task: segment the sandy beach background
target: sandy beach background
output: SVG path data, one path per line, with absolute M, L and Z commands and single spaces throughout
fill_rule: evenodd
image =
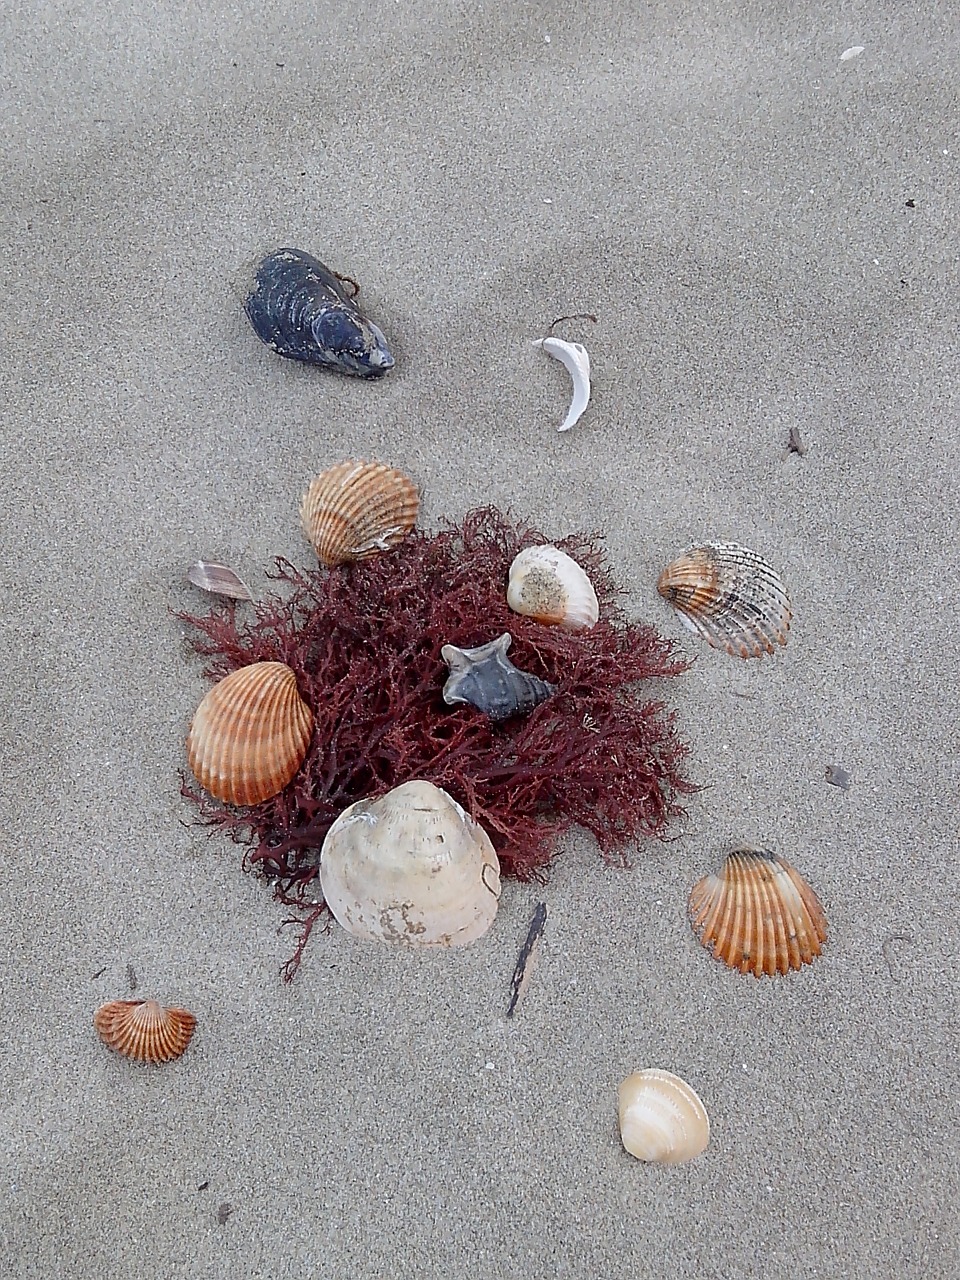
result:
M 9 1277 L 453 1277 L 944 1278 L 960 1274 L 957 857 L 958 202 L 960 21 L 878 4 L 718 4 L 353 2 L 215 5 L 159 16 L 156 5 L 118 0 L 90 8 L 52 2 L 4 14 L 2 169 L 2 721 L 0 1251 Z M 424 523 L 490 502 L 512 507 L 553 535 L 600 528 L 635 615 L 655 623 L 697 661 L 661 690 L 678 708 L 699 793 L 670 843 L 639 847 L 633 872 L 607 869 L 588 838 L 570 839 L 546 889 L 508 885 L 494 929 L 477 946 L 449 955 L 403 955 L 332 932 L 314 937 L 294 984 L 278 977 L 294 943 L 266 886 L 240 872 L 236 847 L 189 826 L 178 780 L 188 719 L 206 684 L 171 610 L 203 604 L 182 573 L 199 555 L 231 563 L 259 590 L 275 554 L 310 564 L 296 509 L 308 478 L 344 456 L 377 456 L 405 468 L 422 486 Z M 698 946 L 684 914 L 688 889 L 737 841 L 773 848 L 796 864 L 821 893 L 832 931 L 822 960 L 780 982 L 729 973 Z M 398 367 L 374 386 L 281 362 L 259 345 L 239 308 L 242 267 L 277 244 L 297 244 L 362 282 L 365 306 L 392 339 Z M 766 554 L 787 576 L 797 613 L 788 648 L 771 660 L 742 664 L 689 638 L 655 592 L 656 573 L 685 546 L 703 538 L 734 538 Z M 666 1066 L 695 1084 L 714 1122 L 707 1154 L 677 1169 L 641 1165 L 622 1152 L 616 1126 L 616 1084 L 641 1066 Z M 164 1069 L 137 1069 L 103 1049 L 90 1022 L 100 1002 L 129 995 L 128 965 L 144 994 L 194 1009 L 200 1025 L 186 1057 Z M 595 400 L 577 429 L 560 437 L 568 376 L 529 344 L 558 314 L 589 310 Z M 552 910 L 538 970 L 518 1019 L 504 1020 L 507 986 L 533 906 L 543 896 Z M 851 771 L 848 792 L 825 783 L 828 762 Z M 799 428 L 807 456 L 786 455 L 789 428 Z

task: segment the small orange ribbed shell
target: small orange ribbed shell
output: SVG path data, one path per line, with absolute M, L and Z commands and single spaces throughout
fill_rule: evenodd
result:
M 188 764 L 202 786 L 221 801 L 237 805 L 254 805 L 279 793 L 295 775 L 306 754 L 313 731 L 314 715 L 300 696 L 294 672 L 282 662 L 260 662 L 240 668 L 214 685 L 203 698 L 194 716 L 186 743 Z
M 97 1010 L 94 1016 L 94 1025 L 101 1039 L 111 1048 L 132 1060 L 160 1063 L 177 1058 L 186 1050 L 196 1026 L 196 1017 L 183 1008 L 165 1007 L 152 1000 L 140 1001 L 119 1000 L 106 1003 Z
M 323 565 L 333 567 L 389 550 L 401 542 L 415 525 L 419 508 L 419 498 L 415 485 L 404 473 L 379 462 L 347 461 L 325 471 L 311 483 L 301 502 L 301 517 L 304 530 Z
M 710 645 L 742 658 L 758 657 L 774 652 L 774 644 L 786 645 L 792 611 L 786 587 L 777 571 L 759 554 L 735 543 L 710 543 L 690 548 L 660 574 L 657 585 L 659 594 L 673 604 L 687 627 L 702 636 Z
M 784 974 L 819 957 L 827 937 L 827 921 L 818 898 L 810 886 L 786 860 L 769 851 L 744 848 L 729 854 L 720 873 L 706 876 L 695 885 L 689 896 L 689 910 L 695 932 L 702 944 L 729 967 L 758 976 Z

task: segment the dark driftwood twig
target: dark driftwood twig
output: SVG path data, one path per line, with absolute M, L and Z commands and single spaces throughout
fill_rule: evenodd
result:
M 547 919 L 547 904 L 543 901 L 536 908 L 527 937 L 521 949 L 511 984 L 511 994 L 506 1017 L 512 1017 L 524 996 L 532 973 L 536 956 Z

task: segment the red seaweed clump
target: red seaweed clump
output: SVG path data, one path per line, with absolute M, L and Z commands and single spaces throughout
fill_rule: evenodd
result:
M 605 858 L 627 866 L 630 845 L 638 835 L 664 836 L 669 820 L 682 812 L 678 798 L 695 790 L 679 770 L 687 749 L 677 735 L 673 713 L 643 685 L 652 678 L 678 675 L 687 665 L 652 627 L 628 622 L 618 603 L 618 590 L 595 537 L 573 536 L 556 543 L 582 565 L 595 585 L 601 620 L 591 629 L 573 633 L 516 615 L 505 604 L 509 566 L 518 551 L 549 539 L 489 507 L 435 533 L 416 532 L 394 551 L 333 570 L 301 570 L 280 558 L 271 576 L 285 587 L 256 605 L 254 619 L 246 621 L 231 601 L 203 617 L 182 614 L 200 633 L 191 640 L 198 653 L 212 659 L 206 673 L 215 680 L 250 662 L 283 661 L 295 671 L 300 692 L 315 713 L 315 734 L 300 771 L 281 794 L 249 808 L 236 809 L 215 800 L 186 779 L 182 793 L 198 805 L 201 822 L 228 830 L 235 840 L 250 846 L 244 864 L 272 880 L 278 900 L 304 913 L 298 949 L 284 971 L 288 979 L 294 975 L 310 930 L 324 909 L 318 881 L 320 848 L 330 824 L 345 807 L 362 797 L 375 797 L 414 777 L 426 779 L 450 793 L 489 832 L 506 877 L 543 880 L 561 834 L 575 824 L 592 831 Z M 514 636 L 510 656 L 517 666 L 557 685 L 557 692 L 526 716 L 495 723 L 469 705 L 446 706 L 441 693 L 448 672 L 439 652 L 445 643 L 474 648 L 508 631 Z

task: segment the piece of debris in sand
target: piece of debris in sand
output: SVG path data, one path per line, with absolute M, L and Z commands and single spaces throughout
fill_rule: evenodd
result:
M 247 586 L 233 570 L 226 566 L 199 560 L 189 566 L 186 576 L 190 583 L 208 592 L 239 600 L 252 600 L 252 594 Z
M 531 976 L 548 915 L 547 903 L 541 902 L 536 908 L 526 939 L 520 952 L 511 984 L 507 1018 L 513 1017 L 525 994 Z
M 851 778 L 851 774 L 841 766 L 832 764 L 827 764 L 825 771 L 825 775 L 826 781 L 830 784 L 838 787 L 843 790 L 849 789 Z
M 807 452 L 807 448 L 800 435 L 798 428 L 795 425 L 790 427 L 788 436 L 787 449 L 788 453 L 804 456 Z

